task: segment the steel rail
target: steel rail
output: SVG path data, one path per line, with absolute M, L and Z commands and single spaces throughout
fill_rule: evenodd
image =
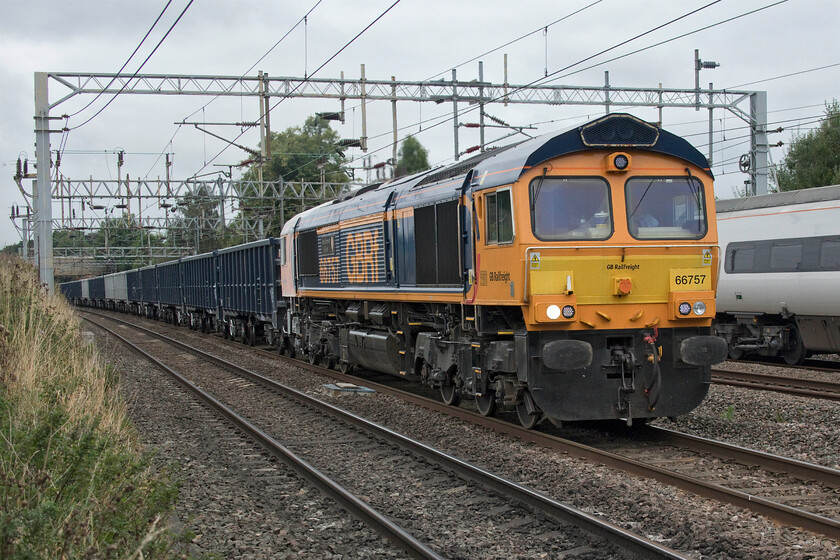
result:
M 279 391 L 321 411 L 339 417 L 349 423 L 438 464 L 466 479 L 513 498 L 528 506 L 539 510 L 551 517 L 582 529 L 642 558 L 671 559 L 688 559 L 693 558 L 651 540 L 555 500 L 541 493 L 486 471 L 427 445 L 289 387 L 223 359 L 192 347 L 184 343 L 138 325 L 105 315 L 100 315 L 111 320 L 123 323 L 197 355 L 220 366 L 239 372 L 252 380 Z M 323 368 L 306 364 L 309 370 L 324 374 Z M 341 378 L 357 382 L 358 378 L 338 374 Z M 387 387 L 374 383 L 364 383 L 381 387 Z M 330 374 L 339 373 L 326 369 Z M 411 394 L 396 390 L 403 395 Z M 296 366 L 301 363 L 294 360 Z
M 791 526 L 800 527 L 840 541 L 840 521 L 795 508 L 758 496 L 705 481 L 580 443 L 532 430 L 526 430 L 519 425 L 491 417 L 486 417 L 463 408 L 448 406 L 442 402 L 380 384 L 364 380 L 365 385 L 383 393 L 394 395 L 429 409 L 458 418 L 519 439 L 632 474 L 683 489 L 704 497 L 751 510 Z M 337 379 L 353 383 L 359 382 L 360 378 L 281 356 L 276 353 L 258 350 L 258 352 L 293 363 L 298 367 Z
M 840 489 L 840 471 L 831 468 L 734 445 L 659 427 L 649 427 L 647 432 L 654 441 L 692 448 L 694 450 L 706 452 L 741 463 L 752 464 L 772 471 L 783 472 L 797 478 L 812 480 Z
M 812 358 L 807 358 L 802 364 L 796 365 L 790 365 L 778 358 L 772 357 L 750 356 L 750 358 L 743 358 L 733 361 L 733 363 L 746 364 L 752 364 L 789 369 L 800 369 L 809 371 L 813 371 L 835 373 L 840 372 L 840 361 L 828 360 Z
M 214 409 L 222 416 L 253 439 L 273 456 L 282 461 L 300 476 L 315 486 L 322 492 L 333 499 L 344 509 L 415 558 L 434 560 L 445 559 L 398 525 L 354 495 L 271 437 L 181 375 L 118 333 L 85 316 L 84 319 L 110 333 L 137 353 L 164 371 Z
M 712 381 L 719 384 L 772 391 L 795 395 L 840 401 L 840 383 L 835 382 L 767 374 L 733 371 L 716 368 L 712 368 Z

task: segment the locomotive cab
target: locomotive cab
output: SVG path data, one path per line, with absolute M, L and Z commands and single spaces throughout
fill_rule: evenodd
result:
M 476 334 L 501 336 L 497 307 L 519 302 L 522 319 L 514 328 L 516 364 L 508 373 L 476 366 L 474 374 L 481 378 L 474 385 L 496 389 L 498 401 L 518 402 L 520 417 L 537 410 L 559 421 L 595 418 L 644 418 L 685 414 L 704 398 L 709 382 L 709 365 L 725 359 L 725 346 L 709 332 L 714 315 L 718 258 L 711 175 L 695 162 L 649 150 L 655 141 L 647 123 L 631 122 L 641 129 L 639 146 L 631 146 L 634 136 L 626 135 L 620 146 L 575 151 L 534 164 L 511 184 L 475 189 L 478 235 L 483 240 L 476 244 L 477 281 L 472 293 L 477 309 L 475 323 Z M 595 123 L 603 136 L 628 122 L 613 116 Z M 517 387 L 518 399 L 501 394 L 511 387 Z M 490 341 L 489 348 L 503 343 Z

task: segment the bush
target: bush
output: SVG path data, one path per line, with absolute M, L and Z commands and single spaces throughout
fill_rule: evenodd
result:
M 176 487 L 163 475 L 154 472 L 140 450 L 124 406 L 117 396 L 114 376 L 109 376 L 92 347 L 81 344 L 79 323 L 62 297 L 44 294 L 31 268 L 18 259 L 0 256 L 0 558 L 158 558 L 172 556 L 171 536 L 165 534 L 166 520 L 177 495 Z

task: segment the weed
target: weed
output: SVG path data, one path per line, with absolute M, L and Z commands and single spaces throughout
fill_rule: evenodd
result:
M 176 558 L 175 537 L 158 528 L 171 512 L 178 489 L 164 473 L 153 473 L 148 458 L 142 455 L 118 394 L 116 370 L 104 366 L 92 347 L 81 345 L 79 323 L 62 297 L 45 294 L 30 267 L 18 259 L 0 257 L 0 422 L 0 558 L 126 558 L 139 556 L 145 558 Z

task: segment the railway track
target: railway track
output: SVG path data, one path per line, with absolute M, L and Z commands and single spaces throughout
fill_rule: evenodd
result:
M 640 476 L 654 479 L 702 496 L 748 509 L 792 526 L 800 527 L 840 540 L 840 471 L 666 430 L 649 428 L 633 432 L 632 437 L 620 436 L 612 429 L 608 437 L 600 437 L 590 429 L 578 434 L 577 430 L 561 432 L 565 437 L 523 429 L 519 425 L 473 412 L 465 408 L 448 406 L 437 400 L 364 380 L 364 384 L 380 392 L 397 395 L 410 402 L 537 444 Z M 361 382 L 359 377 L 346 375 L 295 359 L 296 366 L 351 383 Z M 278 354 L 264 350 L 252 349 L 276 358 Z M 714 468 L 696 468 L 713 464 Z M 661 454 L 655 448 L 665 448 Z
M 719 384 L 755 389 L 773 391 L 807 397 L 840 401 L 840 382 L 827 381 L 790 376 L 750 372 L 744 372 L 718 368 L 712 368 L 712 381 Z
M 782 359 L 778 358 L 767 357 L 765 358 L 752 356 L 748 359 L 744 358 L 739 359 L 733 363 L 745 364 L 768 365 L 781 368 L 799 370 L 806 370 L 818 372 L 835 373 L 840 372 L 840 361 L 824 359 L 810 358 L 806 359 L 801 365 L 792 365 L 785 363 Z
M 640 558 L 688 558 L 673 550 L 445 454 L 226 361 L 139 326 L 106 316 L 124 326 L 108 330 L 169 372 L 254 439 L 324 491 L 336 497 L 340 504 L 417 558 L 442 558 L 426 543 L 437 542 L 437 548 L 458 555 L 473 556 L 475 551 L 463 551 L 456 531 L 450 544 L 440 545 L 441 534 L 429 535 L 436 527 L 498 527 L 533 540 L 545 546 L 550 543 L 556 553 L 588 547 L 606 553 L 612 548 L 614 557 L 623 557 L 629 553 Z M 353 495 L 359 494 L 388 512 L 386 516 Z M 136 329 L 131 343 L 114 330 Z M 558 524 L 539 522 L 541 515 L 562 523 L 562 537 L 558 537 Z M 191 381 L 174 370 L 189 367 Z M 224 395 L 225 405 L 207 392 Z M 282 434 L 283 444 L 278 443 L 270 434 Z M 368 476 L 387 469 L 387 477 Z M 403 520 L 404 524 L 394 524 L 393 519 Z M 522 553 L 520 542 L 515 552 Z M 233 409 L 245 411 L 238 415 Z

